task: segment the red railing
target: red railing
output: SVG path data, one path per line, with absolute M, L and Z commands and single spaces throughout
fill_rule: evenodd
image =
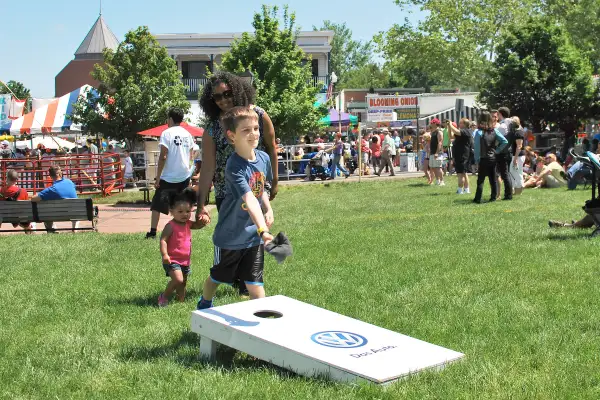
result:
M 64 177 L 74 181 L 78 194 L 87 195 L 100 194 L 104 197 L 109 196 L 115 191 L 123 192 L 124 186 L 123 174 L 119 153 L 105 153 L 101 154 L 77 154 L 66 156 L 57 156 L 41 158 L 0 159 L 0 180 L 3 186 L 6 182 L 6 171 L 13 168 L 19 175 L 18 185 L 33 195 L 52 185 L 52 181 L 47 170 L 52 166 L 60 166 Z

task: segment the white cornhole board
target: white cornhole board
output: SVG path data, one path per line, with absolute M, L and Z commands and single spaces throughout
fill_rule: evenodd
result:
M 428 368 L 442 368 L 445 364 L 463 358 L 463 354 L 292 299 L 279 295 L 192 312 L 191 321 L 192 331 L 200 335 L 200 355 L 211 360 L 215 360 L 217 342 L 302 375 L 312 377 L 319 376 L 345 382 L 366 381 L 378 384 L 386 384 Z M 260 318 L 253 314 L 261 311 L 274 311 L 283 315 L 279 318 Z

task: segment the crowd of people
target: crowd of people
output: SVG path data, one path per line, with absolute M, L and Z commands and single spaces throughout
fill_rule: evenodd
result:
M 168 128 L 162 133 L 159 143 L 160 153 L 154 193 L 151 206 L 152 214 L 147 239 L 156 239 L 160 214 L 173 216 L 160 236 L 160 251 L 164 273 L 170 278 L 166 288 L 156 301 L 160 307 L 168 305 L 171 294 L 176 293 L 179 301 L 184 301 L 187 279 L 191 269 L 191 229 L 201 229 L 212 221 L 205 206 L 209 191 L 214 186 L 218 220 L 213 236 L 214 258 L 197 307 L 203 309 L 212 307 L 216 289 L 221 283 L 235 286 L 241 294 L 256 298 L 264 297 L 264 253 L 273 251 L 277 238 L 268 231 L 275 219 L 271 205 L 278 193 L 278 156 L 286 152 L 275 137 L 273 125 L 266 111 L 254 105 L 255 89 L 238 76 L 225 72 L 219 72 L 211 76 L 204 88 L 199 102 L 207 118 L 206 133 L 203 138 L 202 161 L 190 169 L 190 164 L 195 158 L 193 137 L 180 126 L 184 112 L 175 108 L 168 110 Z M 491 188 L 490 202 L 500 198 L 502 184 L 505 201 L 521 193 L 524 188 L 562 187 L 568 184 L 570 170 L 560 164 L 556 154 L 537 155 L 527 144 L 526 136 L 518 118 L 511 116 L 508 108 L 482 112 L 476 122 L 463 118 L 459 122 L 432 120 L 427 132 L 422 132 L 422 166 L 429 184 L 443 186 L 445 173 L 454 172 L 458 175 L 458 194 L 470 194 L 469 175 L 478 172 L 474 202 L 482 201 L 484 181 L 488 178 Z M 342 161 L 348 156 L 362 172 L 380 175 L 386 170 L 392 176 L 400 153 L 413 150 L 412 134 L 402 141 L 398 134 L 383 128 L 361 135 L 360 142 L 347 142 L 338 134 L 329 150 L 321 140 L 316 143 L 318 150 L 331 153 L 333 171 L 329 178 L 335 179 L 337 168 L 347 177 L 351 172 Z M 59 165 L 51 166 L 52 186 L 39 193 L 32 201 L 76 197 L 73 182 L 64 176 Z M 9 185 L 3 189 L 2 196 L 20 201 L 22 193 L 16 185 L 17 176 L 9 171 Z M 131 159 L 125 153 L 125 178 L 131 179 Z M 195 219 L 192 213 L 194 203 L 196 207 Z
M 520 195 L 525 188 L 557 188 L 567 186 L 570 180 L 577 179 L 575 172 L 568 173 L 569 160 L 563 165 L 559 164 L 557 153 L 549 151 L 542 155 L 537 153 L 527 145 L 527 136 L 519 118 L 510 116 L 510 110 L 506 107 L 502 107 L 497 110 L 483 111 L 476 122 L 463 118 L 457 123 L 449 120 L 442 122 L 438 119 L 433 119 L 428 127 L 421 135 L 422 141 L 421 164 L 429 185 L 445 186 L 444 175 L 456 172 L 458 179 L 457 195 L 471 194 L 469 174 L 477 175 L 477 183 L 473 202 L 482 203 L 484 183 L 487 178 L 491 188 L 490 201 L 502 200 L 511 200 L 514 195 Z

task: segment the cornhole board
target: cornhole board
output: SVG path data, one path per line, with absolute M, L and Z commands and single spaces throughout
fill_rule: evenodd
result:
M 408 375 L 430 368 L 442 368 L 448 363 L 459 360 L 464 354 L 435 345 L 351 318 L 284 296 L 279 295 L 270 297 L 232 304 L 191 312 L 191 330 L 200 335 L 200 356 L 215 361 L 217 343 L 225 345 L 304 376 L 313 377 L 326 377 L 333 380 L 345 382 L 367 381 L 376 384 L 388 384 Z

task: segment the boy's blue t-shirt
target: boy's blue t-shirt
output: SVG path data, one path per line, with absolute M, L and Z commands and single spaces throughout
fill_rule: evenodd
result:
M 256 161 L 247 160 L 234 153 L 228 159 L 225 170 L 225 176 L 226 194 L 219 211 L 218 222 L 213 235 L 213 242 L 215 246 L 225 249 L 235 250 L 248 248 L 260 245 L 262 241 L 257 232 L 257 228 L 251 218 L 246 205 L 242 197 L 251 190 L 262 206 L 261 197 L 265 189 L 265 183 L 272 180 L 272 172 L 270 158 L 265 152 L 255 149 Z
M 49 200 L 72 199 L 76 199 L 77 197 L 76 188 L 73 182 L 67 178 L 63 178 L 63 179 L 55 181 L 52 186 L 45 189 L 38 194 L 39 198 L 45 201 Z

